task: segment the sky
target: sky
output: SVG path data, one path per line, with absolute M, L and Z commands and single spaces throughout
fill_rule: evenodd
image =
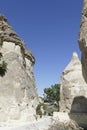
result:
M 51 86 L 51 85 L 58 84 L 60 83 L 61 75 L 63 71 L 68 64 L 74 51 L 78 53 L 80 59 L 81 55 L 80 50 L 78 44 L 78 37 L 80 28 L 81 14 L 82 10 L 83 0 L 0 0 L 0 13 L 5 15 L 8 20 L 10 24 L 19 36 L 19 37 L 25 41 L 26 45 L 27 48 L 32 51 L 34 56 L 36 60 L 36 62 L 34 66 L 34 72 L 35 80 L 37 88 L 37 91 L 39 95 L 43 95 L 43 92 L 44 88 L 47 88 Z

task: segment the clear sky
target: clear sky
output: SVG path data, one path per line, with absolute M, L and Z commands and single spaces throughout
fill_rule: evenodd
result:
M 38 93 L 39 95 L 43 94 L 43 89 L 52 85 L 56 83 L 60 83 L 60 77 L 62 72 L 70 60 L 73 52 L 76 51 L 79 55 L 80 58 L 80 51 L 78 45 L 78 37 L 80 26 L 81 16 L 82 6 L 83 0 L 0 0 L 0 13 L 4 14 L 7 18 L 10 24 L 14 29 L 16 31 L 20 38 L 24 40 L 28 49 L 32 50 L 36 60 L 36 62 L 34 66 L 34 72 L 36 83 L 38 89 Z

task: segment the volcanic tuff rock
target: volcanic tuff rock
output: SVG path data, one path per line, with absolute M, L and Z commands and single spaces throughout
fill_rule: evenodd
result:
M 80 126 L 85 128 L 87 129 L 87 97 L 87 0 L 84 0 L 82 15 L 82 18 L 80 28 L 79 38 L 78 40 L 80 49 L 82 53 L 81 62 L 80 61 L 77 54 L 75 53 L 74 52 L 72 58 L 70 62 L 63 72 L 61 77 L 60 98 L 60 112 L 68 113 L 71 119 L 75 120 Z
M 21 41 L 23 40 L 20 40 L 20 39 L 16 33 L 8 23 L 7 19 L 1 14 L 0 15 L 0 40 L 11 42 L 13 42 L 18 45 L 22 46 L 25 44 Z
M 61 81 L 60 99 L 60 111 L 63 112 L 69 112 L 67 113 L 74 112 L 83 112 L 87 111 L 87 103 L 84 99 L 83 106 L 81 107 L 83 98 L 84 96 L 87 97 L 87 85 L 83 77 L 82 70 L 82 66 L 77 54 L 74 52 L 70 62 L 63 72 L 62 74 Z M 75 98 L 78 97 L 78 99 Z M 82 100 L 80 100 L 81 98 Z
M 84 130 L 82 128 L 78 126 L 78 124 L 74 121 L 70 119 L 68 113 L 62 112 L 54 112 L 53 115 L 53 120 L 52 125 L 49 126 L 51 127 L 47 130 Z
M 82 69 L 83 75 L 85 79 L 86 83 L 87 81 L 87 0 L 84 0 L 83 9 L 82 14 L 82 18 L 80 27 L 79 40 L 78 38 L 79 44 L 79 46 L 82 53 Z
M 0 78 L 0 118 L 0 122 L 11 121 L 24 121 L 33 120 L 36 113 L 36 111 L 35 110 L 38 103 L 38 99 L 34 77 L 33 70 L 33 66 L 35 62 L 35 59 L 31 51 L 30 51 L 26 49 L 23 41 L 21 40 L 20 39 L 16 33 L 11 27 L 8 23 L 6 18 L 2 15 L 0 15 L 0 43 L 2 43 L 2 47 L 0 48 L 0 52 L 1 50 L 3 56 L 3 60 L 7 63 L 7 71 L 3 77 L 1 75 Z

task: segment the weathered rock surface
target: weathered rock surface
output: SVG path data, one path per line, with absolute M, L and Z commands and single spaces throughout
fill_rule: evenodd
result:
M 81 63 L 76 53 L 73 53 L 72 59 L 71 60 L 67 67 L 65 69 L 63 73 L 62 72 L 61 83 L 60 100 L 60 111 L 65 113 L 68 112 L 71 119 L 75 120 L 79 125 L 87 129 L 87 97 L 87 0 L 84 0 L 82 15 L 82 18 L 80 27 L 79 40 L 78 39 L 80 49 L 82 53 Z
M 71 121 L 66 123 L 62 122 L 63 123 L 59 122 L 55 123 L 51 126 L 50 127 L 48 130 L 85 130 L 83 128 L 79 127 L 77 123 L 75 121 L 71 120 L 69 120 Z
M 69 119 L 69 120 L 64 121 L 64 119 L 62 121 L 58 120 L 57 115 L 56 118 L 52 117 L 48 116 L 50 117 L 47 116 L 45 117 L 40 119 L 36 121 L 32 122 L 28 123 L 30 122 L 23 122 L 20 124 L 21 123 L 17 123 L 9 124 L 8 122 L 7 126 L 4 126 L 4 124 L 0 124 L 1 128 L 0 126 L 0 130 L 84 130 L 78 126 L 76 122 Z M 63 118 L 64 117 L 65 117 L 66 116 L 66 115 L 65 113 L 62 113 Z M 65 116 L 63 116 L 63 114 L 64 114 Z M 67 113 L 67 116 L 69 115 Z
M 82 53 L 82 70 L 85 81 L 87 82 L 87 0 L 84 0 L 83 9 L 82 14 L 82 18 L 80 27 L 79 40 L 78 38 L 79 44 L 79 46 Z
M 54 112 L 53 115 L 53 123 L 48 130 L 83 130 L 83 128 L 79 127 L 77 123 L 75 121 L 71 120 L 68 114 L 69 113 L 61 112 Z
M 38 103 L 38 99 L 34 77 L 33 70 L 33 66 L 35 62 L 34 56 L 33 56 L 32 52 L 27 50 L 24 45 L 24 44 L 13 30 L 9 24 L 8 23 L 6 18 L 2 15 L 0 15 L 0 44 L 2 41 L 2 46 L 0 49 L 1 53 L 2 51 L 4 61 L 7 63 L 7 71 L 4 76 L 0 76 L 0 118 L 0 122 L 13 121 L 31 121 L 35 119 L 36 110 L 35 112 L 35 110 Z
M 16 33 L 8 23 L 7 19 L 1 14 L 0 15 L 0 41 L 5 41 L 12 42 L 18 45 L 23 46 L 24 44 L 22 40 L 20 40 L 20 39 Z
M 82 65 L 79 59 L 77 54 L 74 52 L 70 62 L 63 72 L 62 74 L 61 81 L 60 99 L 60 111 L 63 112 L 69 112 L 67 113 L 73 112 L 71 113 L 76 112 L 78 113 L 81 112 L 79 113 L 83 112 L 87 112 L 87 99 L 86 101 L 87 93 L 87 85 L 84 79 L 82 72 Z
M 48 130 L 49 126 L 52 125 L 52 121 L 51 117 L 46 117 L 44 118 L 37 120 L 39 121 L 29 122 L 31 123 L 27 122 L 17 123 L 9 124 L 8 122 L 7 126 L 0 127 L 0 130 Z

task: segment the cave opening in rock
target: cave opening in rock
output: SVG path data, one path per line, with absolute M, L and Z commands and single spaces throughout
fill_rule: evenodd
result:
M 87 98 L 86 98 L 83 96 L 77 96 L 79 97 L 75 97 L 72 103 L 71 109 L 70 113 L 87 113 Z

